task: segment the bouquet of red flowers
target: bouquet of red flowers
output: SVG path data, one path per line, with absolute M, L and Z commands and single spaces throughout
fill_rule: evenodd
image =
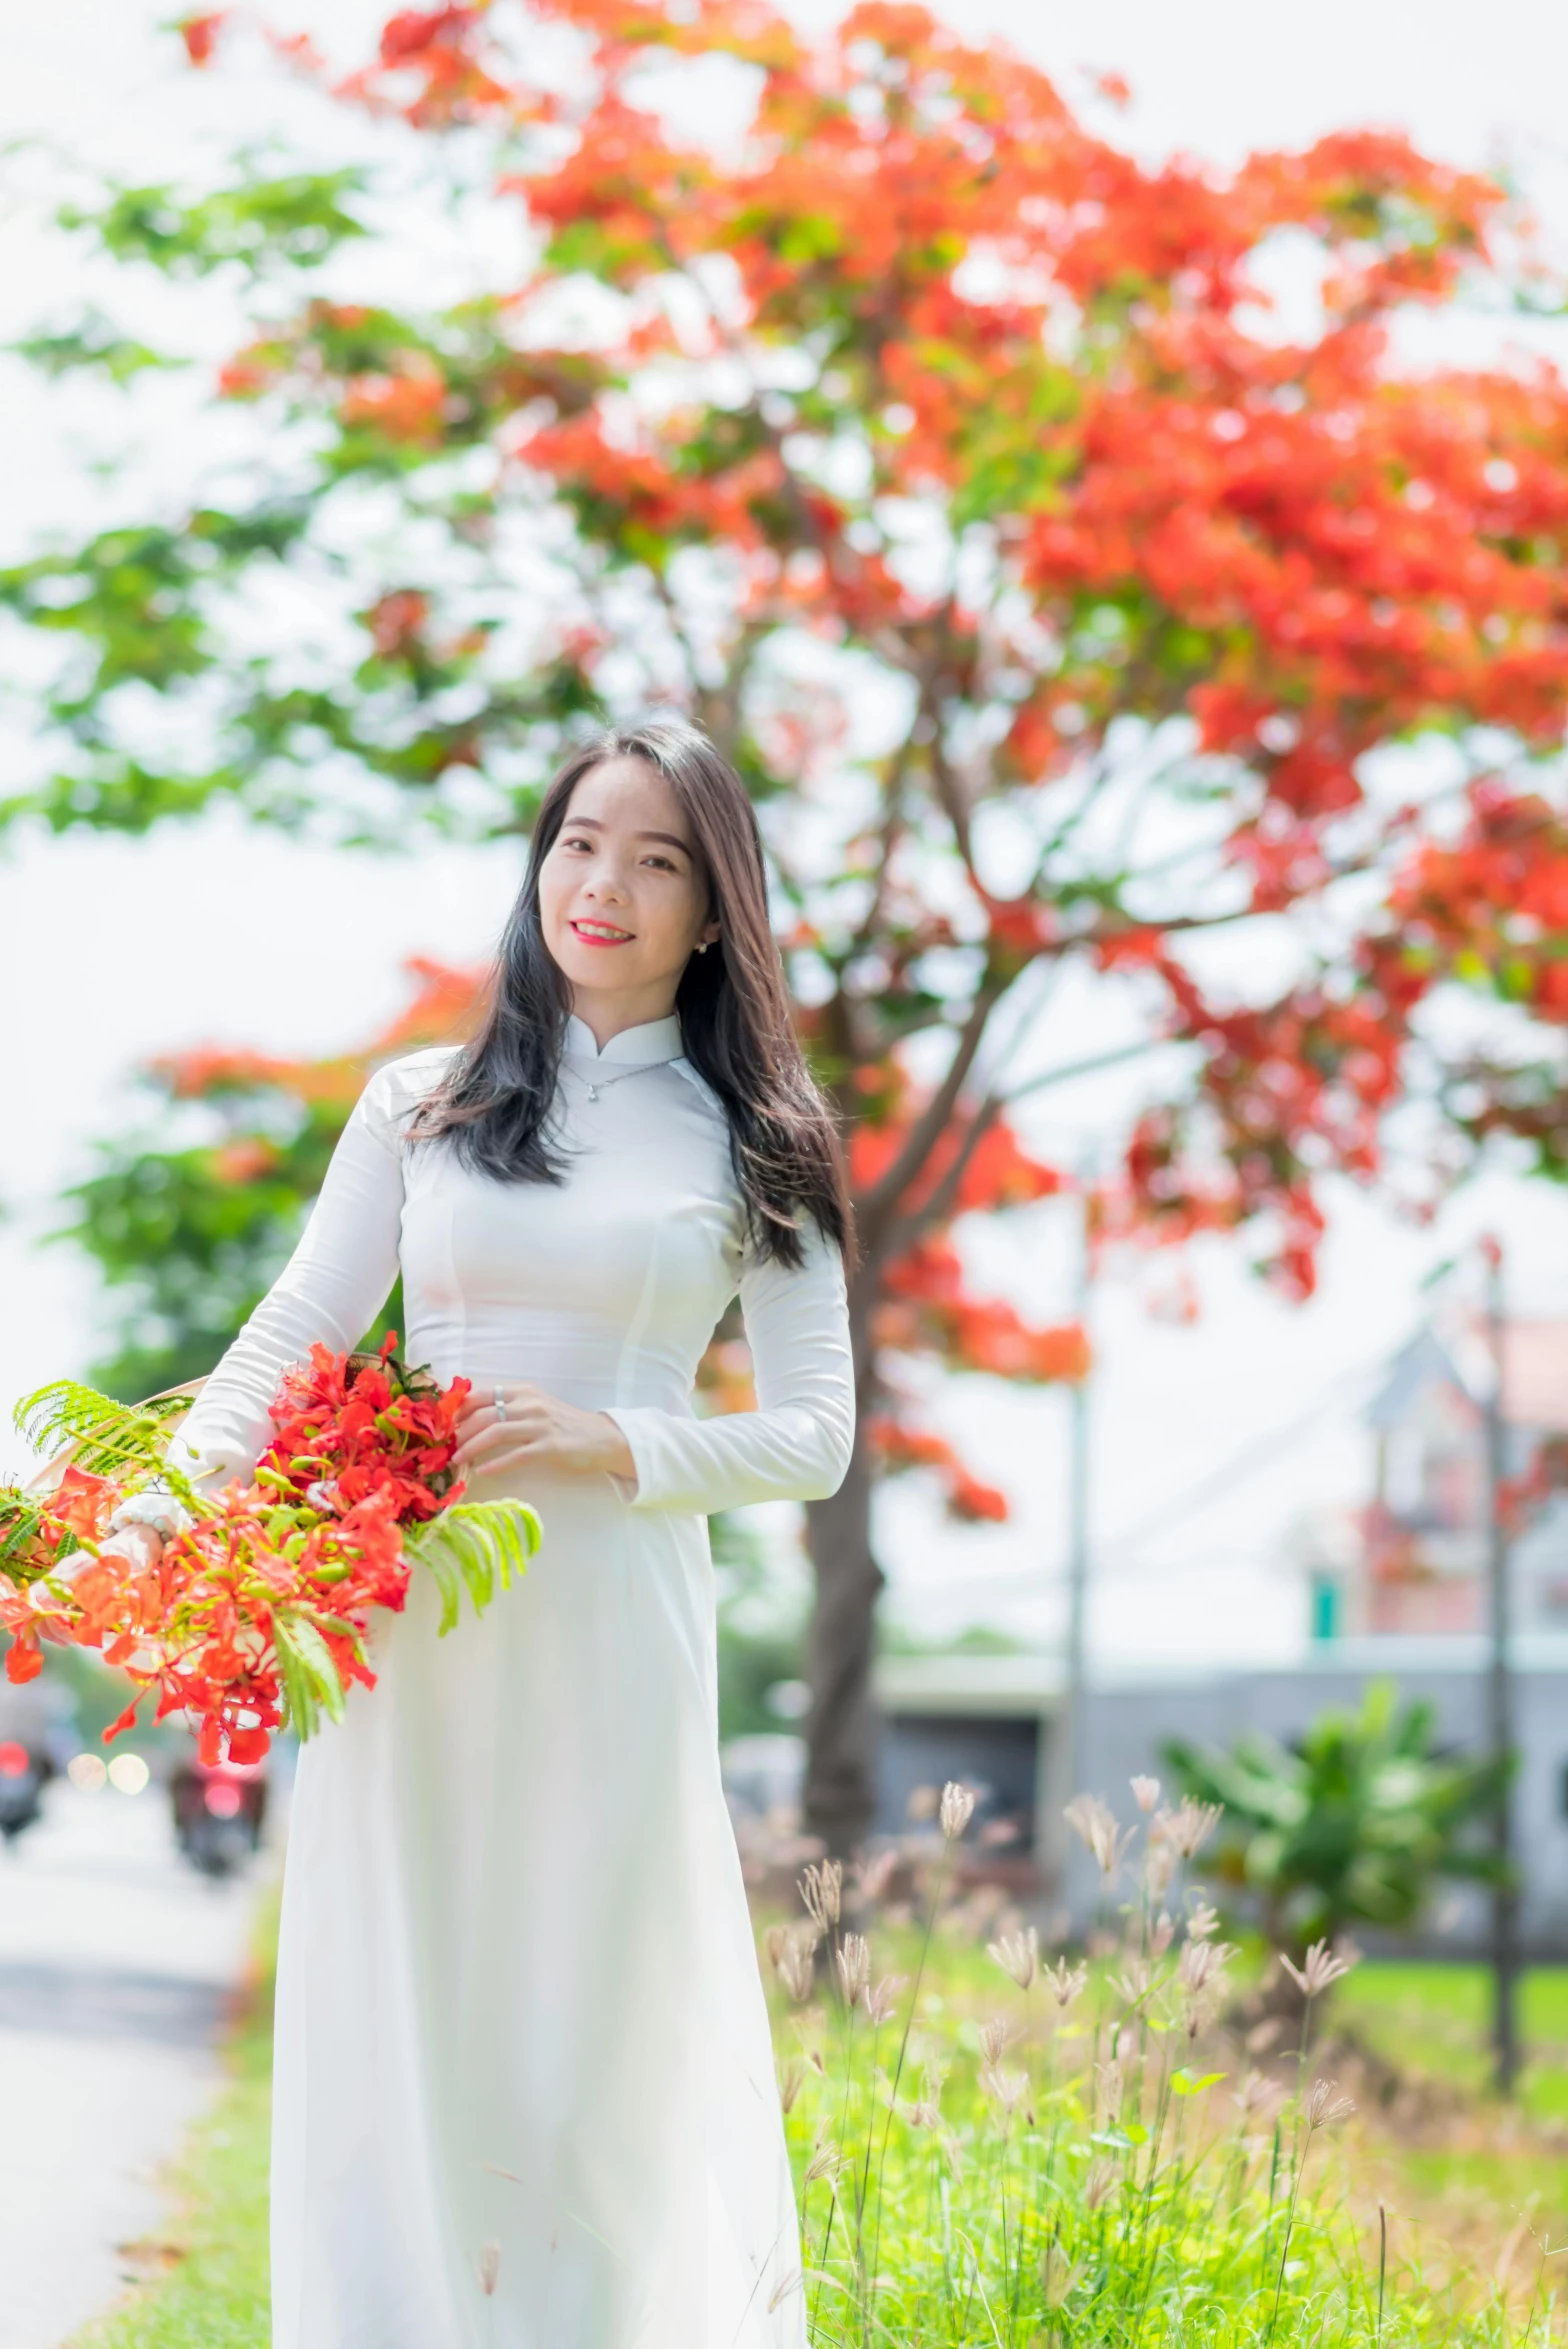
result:
M 455 1626 L 464 1590 L 480 1611 L 525 1568 L 540 1538 L 536 1514 L 518 1499 L 468 1505 L 452 1464 L 466 1379 L 442 1389 L 429 1374 L 398 1362 L 391 1335 L 377 1354 L 333 1355 L 323 1346 L 285 1373 L 270 1411 L 275 1433 L 250 1482 L 203 1495 L 167 1460 L 168 1439 L 190 1402 L 190 1392 L 128 1407 L 67 1381 L 45 1389 L 20 1406 L 16 1424 L 36 1446 L 66 1445 L 66 1464 L 43 1490 L 0 1485 L 0 1623 L 13 1634 L 5 1669 L 14 1682 L 41 1671 L 44 1639 L 94 1647 L 136 1683 L 137 1695 L 105 1736 L 129 1727 L 147 1691 L 157 1690 L 157 1719 L 182 1710 L 198 1729 L 204 1759 L 258 1760 L 282 1725 L 309 1736 L 323 1713 L 338 1719 L 351 1682 L 375 1685 L 366 1650 L 373 1608 L 402 1610 L 416 1566 L 433 1572 L 442 1593 L 441 1632 Z M 146 1572 L 118 1552 L 107 1522 L 123 1501 L 153 1485 L 168 1493 L 187 1519 Z

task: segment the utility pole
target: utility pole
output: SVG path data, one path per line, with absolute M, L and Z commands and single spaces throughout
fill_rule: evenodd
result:
M 1518 1922 L 1512 1826 L 1511 1767 L 1515 1747 L 1513 1689 L 1510 1649 L 1511 1620 L 1510 1545 L 1506 1501 L 1505 1311 L 1502 1248 L 1495 1236 L 1487 1236 L 1480 1246 L 1486 1269 L 1486 1320 L 1493 1371 L 1486 1412 L 1489 1639 L 1487 1722 L 1489 1748 L 1499 1774 L 1492 1819 L 1492 1852 L 1498 1875 L 1492 1891 L 1491 1924 L 1494 2079 L 1500 2094 L 1512 2094 L 1518 2069 L 1517 1988 L 1519 1971 Z
M 1069 1514 L 1068 1563 L 1068 1615 L 1066 1649 L 1066 1718 L 1063 1745 L 1070 1799 L 1085 1790 L 1086 1747 L 1087 1631 L 1086 1619 L 1090 1553 L 1090 1403 L 1088 1377 L 1073 1382 L 1070 1397 L 1068 1488 Z M 1091 1179 L 1087 1160 L 1079 1181 L 1079 1251 L 1075 1289 L 1075 1311 L 1081 1325 L 1087 1329 L 1092 1284 Z

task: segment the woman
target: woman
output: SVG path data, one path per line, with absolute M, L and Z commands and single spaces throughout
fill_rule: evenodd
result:
M 474 1498 L 524 1493 L 541 1512 L 544 1546 L 521 1587 L 441 1641 L 428 1578 L 375 1636 L 376 1688 L 302 1750 L 287 1863 L 279 1967 L 273 2173 L 274 2342 L 279 2349 L 788 2349 L 805 2341 L 797 2229 L 760 1980 L 718 1766 L 714 1613 L 705 1513 L 761 1499 L 828 1495 L 842 1480 L 853 1440 L 853 1388 L 842 1276 L 849 1224 L 834 1130 L 800 1060 L 770 929 L 758 829 L 739 780 L 700 733 L 662 722 L 597 740 L 561 770 L 544 800 L 485 1024 L 472 1045 L 417 1053 L 379 1069 L 354 1110 L 295 1256 L 211 1378 L 182 1430 L 188 1472 L 217 1482 L 248 1471 L 265 1441 L 278 1373 L 317 1340 L 346 1349 L 370 1326 L 401 1268 L 410 1360 L 472 1380 L 458 1457 Z M 759 1410 L 705 1421 L 690 1412 L 694 1370 L 718 1318 L 738 1289 L 755 1360 Z

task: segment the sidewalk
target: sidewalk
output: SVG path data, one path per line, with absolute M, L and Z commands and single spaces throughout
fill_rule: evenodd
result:
M 60 1781 L 50 1789 L 45 1819 L 0 1856 L 0 2349 L 55 2349 L 156 2261 L 164 2218 L 156 2174 L 219 2083 L 216 2044 L 245 1956 L 255 1878 L 219 1885 L 198 1877 L 174 1852 L 166 1794 L 156 1785 L 134 1798 L 106 1789 L 90 1796 Z

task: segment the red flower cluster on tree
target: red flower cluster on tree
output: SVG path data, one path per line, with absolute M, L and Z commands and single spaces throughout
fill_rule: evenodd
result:
M 335 94 L 438 134 L 459 125 L 496 139 L 496 193 L 524 205 L 541 242 L 528 277 L 498 294 L 493 335 L 437 331 L 371 307 L 311 300 L 239 358 L 232 389 L 275 395 L 341 432 L 335 464 L 404 467 L 488 442 L 507 482 L 547 492 L 610 573 L 652 577 L 690 646 L 673 567 L 691 546 L 722 547 L 735 605 L 713 649 L 740 665 L 778 628 L 857 646 L 916 684 L 914 735 L 890 766 L 871 945 L 895 1000 L 931 949 L 977 944 L 992 996 L 1031 964 L 1077 957 L 1110 968 L 1142 934 L 1167 985 L 1157 1028 L 1199 1045 L 1185 1099 L 1134 1140 L 1112 1219 L 1160 1234 L 1260 1218 L 1287 1286 L 1310 1287 L 1322 1173 L 1378 1171 L 1381 1119 L 1407 1075 L 1413 1018 L 1434 984 L 1487 964 L 1486 945 L 1386 971 L 1378 940 L 1404 922 L 1399 829 L 1369 811 L 1363 763 L 1388 742 L 1459 723 L 1511 729 L 1525 753 L 1551 750 L 1563 731 L 1568 399 L 1552 371 L 1399 371 L 1388 338 L 1399 309 L 1447 300 L 1465 273 L 1517 274 L 1507 192 L 1381 131 L 1349 130 L 1218 173 L 1183 160 L 1147 169 L 1080 120 L 1050 77 L 1000 44 L 969 42 L 921 8 L 865 0 L 818 43 L 763 0 L 549 0 L 529 11 L 497 3 L 398 10 L 361 71 L 325 80 Z M 1286 913 L 1331 889 L 1345 862 L 1336 824 L 1366 820 L 1374 844 L 1353 854 L 1383 892 L 1327 984 L 1310 973 L 1273 1007 L 1215 1003 L 1183 967 L 1177 930 L 1131 917 L 1137 858 L 1074 895 L 1071 857 L 1047 858 L 1016 902 L 985 886 L 971 833 L 988 799 L 1048 795 L 1100 760 L 1114 726 L 1182 716 L 1230 809 L 1212 855 L 1244 888 L 1214 919 Z M 681 137 L 639 83 L 658 57 L 739 61 L 758 77 L 747 135 L 727 146 Z M 838 981 L 831 1054 L 848 1123 L 889 1056 L 889 1027 L 852 1001 L 853 921 L 811 924 Z M 405 660 L 420 695 L 462 670 L 464 632 L 425 637 L 435 591 L 397 587 L 361 615 L 381 660 Z M 991 589 L 925 586 L 884 521 L 904 506 L 995 542 Z M 1269 250 L 1289 234 L 1317 254 L 1322 325 L 1303 340 L 1267 327 Z M 548 709 L 592 700 L 606 634 L 566 626 Z M 1499 960 L 1502 990 L 1551 1016 L 1568 998 L 1562 963 L 1545 953 Z M 516 700 L 499 691 L 490 718 L 424 748 L 425 773 L 479 766 Z M 580 279 L 617 295 L 597 340 L 557 339 L 553 297 Z M 937 845 L 921 797 L 959 871 L 939 902 L 896 866 L 906 837 Z M 1480 926 L 1511 908 L 1509 859 L 1471 859 L 1461 878 Z M 1561 1149 L 1540 1102 L 1497 1086 L 1489 1119 Z M 861 490 L 810 453 L 847 436 L 864 446 Z M 572 38 L 573 69 L 539 71 L 540 14 Z M 743 696 L 692 680 L 697 714 L 737 724 Z M 710 362 L 750 387 L 715 405 L 691 372 Z M 765 766 L 801 783 L 787 710 Z M 626 399 L 642 369 L 684 385 L 680 398 Z M 959 1099 L 936 1146 L 958 1156 L 975 1104 Z M 781 350 L 800 359 L 798 391 L 769 389 Z
M 307 1728 L 316 1701 L 332 1704 L 352 1682 L 375 1685 L 366 1650 L 374 1609 L 403 1610 L 412 1573 L 400 1528 L 427 1523 L 464 1491 L 453 1470 L 458 1414 L 470 1384 L 461 1378 L 446 1387 L 393 1361 L 391 1336 L 376 1356 L 334 1355 L 322 1345 L 284 1376 L 271 1411 L 276 1432 L 249 1485 L 233 1484 L 165 1544 L 156 1567 L 140 1570 L 115 1548 L 108 1521 L 127 1488 L 70 1463 L 52 1494 L 31 1508 L 21 1494 L 0 1495 L 0 1537 L 26 1519 L 26 1541 L 6 1541 L 0 1583 L 0 1624 L 13 1634 L 5 1665 L 11 1681 L 29 1680 L 41 1670 L 43 1639 L 95 1648 L 132 1679 L 138 1695 L 106 1733 L 110 1739 L 133 1724 L 145 1693 L 157 1691 L 157 1719 L 182 1711 L 198 1729 L 202 1758 L 255 1761 L 288 1715 Z
M 933 1352 L 950 1367 L 1028 1381 L 1077 1380 L 1087 1375 L 1090 1355 L 1084 1333 L 1077 1323 L 1042 1326 L 1028 1324 L 1009 1303 L 999 1299 L 976 1299 L 969 1293 L 958 1252 L 949 1240 L 923 1239 L 888 1269 L 886 1302 L 877 1310 L 877 1341 L 900 1352 Z
M 1471 281 L 1501 315 L 1520 297 L 1559 308 L 1503 186 L 1425 156 L 1398 134 L 1352 130 L 1220 168 L 1121 148 L 1027 57 L 900 0 L 862 0 L 817 37 L 762 0 L 478 0 L 395 10 L 346 77 L 303 43 L 281 45 L 330 92 L 436 140 L 453 131 L 519 232 L 486 248 L 520 257 L 443 308 L 266 295 L 222 387 L 288 428 L 297 557 L 334 560 L 361 484 L 401 501 L 421 563 L 357 592 L 367 659 L 328 696 L 299 691 L 296 646 L 261 665 L 221 625 L 235 584 L 278 559 L 271 508 L 225 520 L 203 503 L 139 570 L 118 531 L 12 574 L 14 608 L 75 651 L 52 698 L 57 779 L 24 800 L 61 828 L 186 813 L 221 788 L 267 819 L 318 791 L 322 742 L 375 787 L 383 838 L 405 838 L 408 810 L 508 839 L 530 818 L 536 759 L 589 713 L 670 699 L 691 711 L 758 787 L 799 1021 L 857 1147 L 862 1258 L 849 1295 L 871 1425 L 878 1407 L 875 1317 L 909 1307 L 907 1256 L 988 1195 L 977 1167 L 997 1109 L 981 1079 L 1015 1013 L 1062 1035 L 1031 1083 L 1084 1075 L 1071 1021 L 1079 984 L 1135 1001 L 1151 1074 L 1122 1172 L 1097 1205 L 1103 1229 L 1164 1238 L 1252 1223 L 1291 1289 L 1311 1286 L 1326 1175 L 1375 1176 L 1400 1097 L 1425 1095 L 1439 1183 L 1494 1129 L 1532 1142 L 1542 1168 L 1568 1175 L 1568 1119 L 1555 1044 L 1565 988 L 1552 934 L 1556 831 L 1518 832 L 1477 793 L 1467 832 L 1423 765 L 1406 808 L 1385 788 L 1390 760 L 1414 743 L 1464 783 L 1496 765 L 1559 809 L 1568 684 L 1568 386 L 1544 363 L 1409 364 L 1403 326 Z M 866 1478 L 811 1523 L 825 1607 L 813 1749 L 860 1736 L 870 1715 L 831 1650 L 870 1657 Z M 222 719 L 214 741 L 151 765 L 126 678 Z M 1469 986 L 1507 1002 L 1492 1060 L 1452 1055 L 1442 998 Z M 742 106 L 690 131 L 658 93 L 688 60 Z M 807 1790 L 814 1832 L 853 1775 L 840 1756 Z M 1219 982 L 1205 939 L 1268 942 Z M 1288 977 L 1258 982 L 1288 925 L 1300 951 Z M 859 707 L 906 712 L 879 749 Z M 199 206 L 170 266 L 211 244 Z M 913 1115 L 900 1089 L 939 1070 L 952 1059 Z M 400 207 L 350 233 L 397 239 Z M 517 612 L 542 614 L 519 657 Z
M 869 1332 L 884 1369 L 865 1437 L 886 1474 L 919 1467 L 937 1473 L 949 1514 L 966 1522 L 1002 1522 L 1010 1515 L 1006 1494 L 976 1478 L 949 1441 L 924 1424 L 914 1400 L 890 1371 L 895 1358 L 932 1358 L 946 1369 L 982 1373 L 1025 1382 L 1076 1381 L 1088 1375 L 1088 1343 L 1079 1324 L 1032 1325 L 1005 1299 L 976 1297 L 971 1290 L 950 1230 L 958 1216 L 1006 1211 L 1055 1195 L 1063 1188 L 1061 1174 L 1028 1152 L 1006 1119 L 996 1115 L 967 1136 L 949 1123 L 916 1158 L 915 1171 L 896 1195 L 893 1239 L 906 1235 L 888 1254 Z M 897 1186 L 920 1121 L 932 1104 L 910 1087 L 895 1063 L 866 1073 L 862 1093 L 867 1115 L 852 1137 L 849 1169 L 858 1195 L 869 1198 L 881 1186 Z
M 944 1485 L 948 1514 L 963 1523 L 998 1523 L 1007 1521 L 1011 1511 L 1005 1493 L 975 1477 L 953 1445 L 934 1430 L 911 1425 L 907 1419 L 890 1413 L 877 1415 L 867 1425 L 866 1436 L 885 1474 L 914 1469 L 934 1471 Z
M 214 55 L 219 34 L 228 11 L 216 11 L 189 16 L 178 21 L 176 28 L 182 38 L 190 62 L 199 68 L 208 64 Z
M 1179 1146 L 1184 1122 L 1172 1113 L 1152 1113 L 1141 1120 L 1127 1154 L 1123 1188 L 1108 1201 L 1101 1228 L 1107 1235 L 1144 1228 L 1159 1239 L 1182 1238 L 1197 1230 L 1229 1227 L 1271 1212 L 1280 1228 L 1270 1267 L 1287 1291 L 1311 1294 L 1323 1219 L 1313 1194 L 1313 1177 L 1331 1165 L 1368 1177 L 1379 1167 L 1379 1123 L 1398 1093 L 1402 1035 L 1382 1004 L 1365 993 L 1337 997 L 1324 990 L 1300 989 L 1261 1009 L 1217 1010 L 1181 965 L 1162 954 L 1155 963 L 1175 1009 L 1173 1027 L 1198 1041 L 1205 1053 L 1199 1098 L 1215 1131 L 1215 1172 L 1196 1182 Z
M 1470 793 L 1468 823 L 1453 843 L 1419 843 L 1390 895 L 1390 931 L 1367 948 L 1368 973 L 1394 1002 L 1419 996 L 1439 977 L 1456 973 L 1558 1026 L 1568 1022 L 1568 823 L 1541 795 L 1514 792 L 1494 782 L 1483 782 Z

